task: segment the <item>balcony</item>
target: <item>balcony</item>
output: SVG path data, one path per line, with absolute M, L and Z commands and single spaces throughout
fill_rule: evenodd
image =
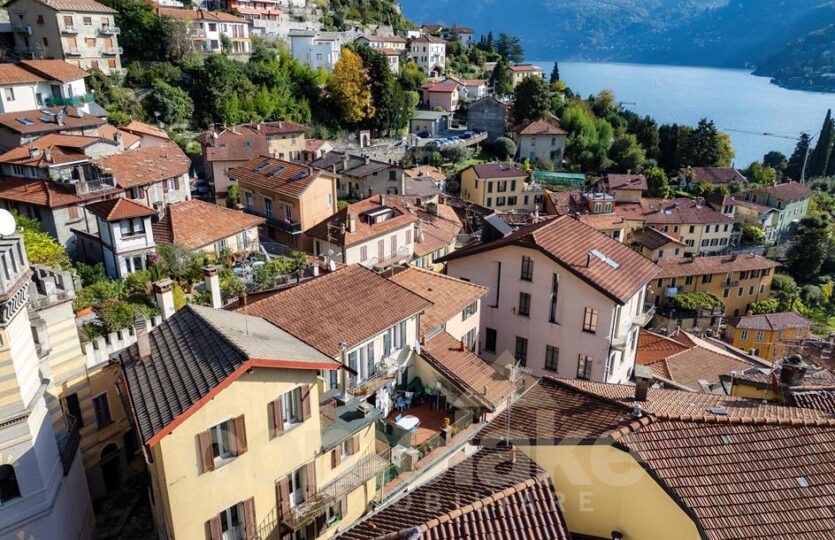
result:
M 121 31 L 119 27 L 106 25 L 107 26 L 103 26 L 99 29 L 102 34 L 111 35 L 120 35 Z
M 72 416 L 67 421 L 68 427 L 67 432 L 59 436 L 58 444 L 60 456 L 63 468 L 63 472 L 65 476 L 68 474 L 73 462 L 80 443 L 80 435 L 78 423 Z
M 74 26 L 70 25 L 66 25 L 60 29 L 63 34 L 77 34 L 79 33 L 79 29 Z
M 106 48 L 102 48 L 102 54 L 105 56 L 113 56 L 120 55 L 124 52 L 122 47 L 110 47 Z
M 739 285 L 739 280 L 733 279 L 729 280 L 724 280 L 721 284 L 722 287 L 725 288 L 733 287 Z
M 374 453 L 370 453 L 359 458 L 356 464 L 347 471 L 307 500 L 291 508 L 290 513 L 281 521 L 292 530 L 297 530 L 311 523 L 319 516 L 325 512 L 327 508 L 355 490 L 363 486 L 376 477 L 384 473 L 390 466 L 389 460 L 382 456 Z
M 64 97 L 53 97 L 45 99 L 45 104 L 50 107 L 59 106 L 70 106 L 77 107 L 94 101 L 94 96 L 91 92 L 80 96 Z
M 642 328 L 646 326 L 652 319 L 655 314 L 656 308 L 653 304 L 647 311 L 637 315 L 633 320 L 633 324 Z
M 621 336 L 617 336 L 611 339 L 611 348 L 622 351 L 626 348 L 629 334 L 628 333 Z
M 11 27 L 12 31 L 18 33 L 23 33 L 31 35 L 32 31 L 31 30 L 31 25 L 20 22 L 12 22 Z
M 252 208 L 245 207 L 244 211 L 249 214 L 265 218 L 268 225 L 290 234 L 301 234 L 302 231 L 300 222 L 290 219 L 282 219 L 271 216 L 267 216 L 266 214 L 259 212 Z
M 77 48 L 68 48 L 66 49 L 65 50 L 65 55 L 68 56 L 81 56 L 81 51 Z

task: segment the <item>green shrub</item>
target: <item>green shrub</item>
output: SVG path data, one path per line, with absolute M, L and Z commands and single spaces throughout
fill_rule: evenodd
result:
M 724 306 L 722 299 L 712 293 L 704 292 L 688 293 L 678 294 L 670 298 L 670 303 L 675 307 L 682 310 L 710 310 L 715 308 L 719 308 Z

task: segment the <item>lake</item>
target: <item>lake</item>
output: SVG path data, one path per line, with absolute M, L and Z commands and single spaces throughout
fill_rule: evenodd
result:
M 672 123 L 695 125 L 702 117 L 712 119 L 719 129 L 730 132 L 736 152 L 736 166 L 745 167 L 753 161 L 758 160 L 769 150 L 778 150 L 789 156 L 795 147 L 796 140 L 760 135 L 766 133 L 797 138 L 801 132 L 815 133 L 819 131 L 828 108 L 835 108 L 835 94 L 818 93 L 784 89 L 770 83 L 768 78 L 754 76 L 744 70 L 628 64 L 572 62 L 560 62 L 560 76 L 570 88 L 584 97 L 610 88 L 624 106 L 641 115 L 651 115 L 659 124 Z M 554 61 L 534 61 L 544 69 L 547 78 L 550 74 Z

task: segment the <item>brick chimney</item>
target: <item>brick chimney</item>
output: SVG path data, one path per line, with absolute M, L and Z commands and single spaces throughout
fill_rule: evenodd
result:
M 211 265 L 202 268 L 203 272 L 204 280 L 206 291 L 210 294 L 212 307 L 219 310 L 222 306 L 222 301 L 219 280 L 219 266 L 215 265 Z
M 642 402 L 646 401 L 649 387 L 653 379 L 653 376 L 651 370 L 648 366 L 640 365 L 636 365 L 634 369 L 634 376 L 636 385 L 635 388 L 635 395 L 634 397 L 635 401 Z
M 781 366 L 780 375 L 780 383 L 785 386 L 793 387 L 802 385 L 808 367 L 803 361 L 800 355 L 795 354 L 784 359 Z
M 347 233 L 355 233 L 356 229 L 357 223 L 356 224 L 357 216 L 353 213 L 349 212 L 347 218 Z

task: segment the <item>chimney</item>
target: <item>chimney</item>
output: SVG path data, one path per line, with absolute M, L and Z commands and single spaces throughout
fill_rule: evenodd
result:
M 365 163 L 367 166 L 370 162 L 370 158 L 367 154 L 365 157 Z
M 428 202 L 426 206 L 427 212 L 432 215 L 437 216 L 438 214 L 438 204 L 434 202 Z
M 175 312 L 173 293 L 174 282 L 168 278 L 164 278 L 164 279 L 157 281 L 152 284 L 156 303 L 161 312 L 163 320 L 168 320 Z
M 135 314 L 133 323 L 137 344 L 137 351 L 138 361 L 141 362 L 150 358 L 151 354 L 151 347 L 145 319 L 141 314 Z
M 587 254 L 587 265 L 586 263 L 587 268 L 590 268 L 592 260 L 592 254 L 593 253 L 589 252 Z
M 340 369 L 339 384 L 339 392 L 342 397 L 346 396 L 347 392 L 347 373 L 345 367 Z M 339 360 L 343 367 L 347 365 L 347 344 L 345 341 L 341 341 L 338 345 L 339 355 Z
M 803 361 L 800 355 L 795 354 L 786 358 L 783 360 L 780 372 L 780 383 L 785 386 L 793 387 L 802 385 L 808 366 Z
M 256 130 L 260 132 L 262 129 L 262 122 L 259 121 L 256 125 Z
M 466 351 L 466 345 L 463 339 L 462 338 L 459 342 L 459 348 L 461 352 Z
M 40 154 L 40 150 L 38 148 L 34 147 L 29 147 L 28 152 L 28 154 L 30 158 L 34 158 L 38 156 Z
M 124 149 L 123 142 L 123 136 L 121 132 L 117 131 L 114 135 L 114 140 L 117 144 L 119 148 L 120 149 Z
M 347 233 L 356 233 L 356 227 L 357 223 L 356 222 L 357 218 L 355 214 L 349 211 L 347 218 Z
M 52 159 L 51 150 L 48 148 L 43 149 L 45 161 L 48 163 L 52 163 Z
M 349 158 L 347 153 L 344 153 L 342 157 L 343 165 L 343 172 L 348 169 L 348 166 Z
M 222 308 L 222 301 L 219 280 L 219 266 L 215 265 L 202 267 L 205 287 L 211 298 L 211 304 L 213 308 L 218 309 Z
M 650 367 L 643 365 L 636 365 L 634 369 L 634 377 L 636 383 L 634 401 L 641 402 L 646 401 L 649 387 L 653 379 L 653 377 Z

